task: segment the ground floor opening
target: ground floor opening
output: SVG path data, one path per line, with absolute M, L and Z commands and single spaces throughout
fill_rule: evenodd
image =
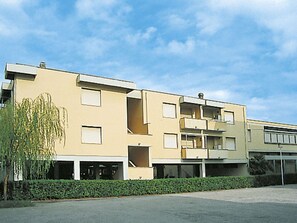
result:
M 256 155 L 263 155 L 265 159 L 269 162 L 271 169 L 266 172 L 266 174 L 280 174 L 282 169 L 284 174 L 293 174 L 297 173 L 297 153 L 287 152 L 282 152 L 282 154 L 279 153 L 281 152 L 250 152 L 249 154 L 250 158 L 255 156 Z
M 187 178 L 200 177 L 200 164 L 155 164 L 153 165 L 154 175 L 154 179 L 169 178 Z
M 224 163 L 220 164 L 217 163 L 213 164 L 206 164 L 206 175 L 207 177 L 224 176 L 243 176 L 248 175 L 247 168 L 247 164 L 245 163 Z
M 76 169 L 79 171 L 80 180 L 97 180 L 102 179 L 104 180 L 123 179 L 123 163 L 117 162 L 109 162 L 79 161 L 79 168 Z M 46 176 L 47 179 L 74 179 L 74 175 L 75 170 L 74 161 L 55 161 Z

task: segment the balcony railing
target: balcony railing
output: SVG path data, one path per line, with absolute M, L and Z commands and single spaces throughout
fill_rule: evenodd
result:
M 207 149 L 201 148 L 182 148 L 181 153 L 182 159 L 207 159 L 208 155 L 207 153 Z
M 199 119 L 185 118 L 181 118 L 180 123 L 181 130 L 182 129 L 189 129 L 206 130 L 207 128 L 207 124 L 206 120 Z
M 208 149 L 208 158 L 211 159 L 224 159 L 228 158 L 228 150 L 224 149 L 217 149 L 222 147 L 215 147 L 215 149 Z
M 153 179 L 153 168 L 151 167 L 128 167 L 128 178 L 132 180 L 133 179 L 142 179 L 144 180 Z
M 226 125 L 227 125 L 225 121 L 220 120 L 216 119 L 210 119 L 212 120 L 208 120 L 207 123 L 207 129 L 213 131 L 223 132 L 226 131 Z
M 128 144 L 130 146 L 151 146 L 152 142 L 152 135 L 146 135 L 132 134 L 128 133 L 130 134 L 127 134 Z

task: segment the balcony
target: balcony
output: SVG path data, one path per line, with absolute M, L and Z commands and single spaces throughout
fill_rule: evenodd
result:
M 207 130 L 214 131 L 222 132 L 226 131 L 226 124 L 227 126 L 226 122 L 216 119 L 210 119 L 212 120 L 208 120 L 207 123 Z
M 228 150 L 222 149 L 209 149 L 208 152 L 209 153 L 208 158 L 211 159 L 224 159 L 228 158 Z M 218 146 L 217 146 L 216 148 L 222 148 Z
M 206 130 L 207 128 L 206 120 L 197 119 L 185 118 L 181 118 L 180 123 L 181 130 L 182 129 L 193 129 L 202 130 Z
M 132 180 L 140 179 L 147 180 L 153 179 L 153 168 L 151 167 L 128 167 L 128 178 Z
M 207 157 L 207 149 L 197 148 L 182 148 L 181 153 L 182 159 L 206 159 Z
M 131 146 L 150 146 L 152 142 L 152 135 L 147 135 L 133 134 L 129 134 L 131 133 L 127 134 L 128 145 Z

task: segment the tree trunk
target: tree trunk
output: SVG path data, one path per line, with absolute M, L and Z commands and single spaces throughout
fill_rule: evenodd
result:
M 8 183 L 10 172 L 11 167 L 10 166 L 6 166 L 6 174 L 4 178 L 3 187 L 3 191 L 4 201 L 7 201 L 8 193 Z

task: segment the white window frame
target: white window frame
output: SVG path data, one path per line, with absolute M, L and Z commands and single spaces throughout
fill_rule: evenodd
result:
M 102 144 L 102 127 L 94 126 L 89 126 L 83 125 L 81 128 L 81 142 L 84 144 Z M 96 137 L 95 133 L 96 134 L 95 130 L 98 130 L 98 134 Z M 92 134 L 92 136 L 90 135 L 87 136 L 87 134 L 88 132 L 85 132 L 88 131 L 89 131 L 89 134 Z M 91 130 L 93 132 L 90 132 Z M 85 129 L 86 131 L 84 132 Z M 99 138 L 96 138 L 97 137 Z
M 284 141 L 284 136 L 281 132 L 281 134 L 277 134 L 277 141 L 278 143 L 282 143 L 283 145 Z
M 291 134 L 289 136 L 289 144 L 296 144 L 296 139 L 295 135 Z
M 276 133 L 271 133 L 271 143 L 278 143 L 278 138 Z
M 84 105 L 100 107 L 101 105 L 101 91 L 99 90 L 90 89 L 86 88 L 81 88 L 81 104 Z M 95 97 L 94 98 L 90 98 L 91 97 Z M 90 97 L 88 98 L 86 97 Z
M 271 143 L 271 133 L 269 132 L 264 132 L 264 142 L 267 143 Z
M 226 148 L 227 150 L 234 151 L 236 150 L 236 138 L 234 137 L 226 137 L 226 143 L 225 141 Z M 231 144 L 227 142 L 229 141 L 227 140 L 232 140 L 234 142 L 232 147 L 228 146 Z
M 234 117 L 234 112 L 229 111 L 225 111 L 224 114 L 224 118 L 225 122 L 227 122 L 229 124 L 233 124 L 234 126 L 235 122 Z
M 173 133 L 164 133 L 163 140 L 163 142 L 164 148 L 169 149 L 177 149 L 178 147 L 178 135 Z M 169 140 L 174 140 L 171 142 L 167 141 Z
M 163 114 L 163 117 L 166 118 L 177 118 L 176 105 L 177 104 L 169 103 L 163 103 L 163 108 L 162 106 L 163 112 L 162 110 Z
M 288 134 L 284 134 L 283 137 L 284 144 L 289 144 L 290 142 L 289 135 Z

